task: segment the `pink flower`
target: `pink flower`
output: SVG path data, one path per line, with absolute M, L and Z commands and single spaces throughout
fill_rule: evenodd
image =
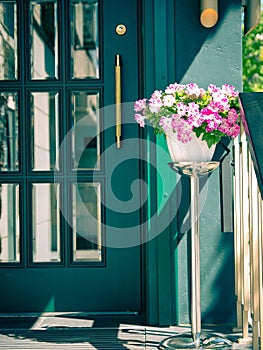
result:
M 141 99 L 135 102 L 134 105 L 134 111 L 137 112 L 144 111 L 146 107 L 146 103 L 147 99 L 145 98 L 143 99 Z
M 218 130 L 222 132 L 228 136 L 234 138 L 240 133 L 240 126 L 236 124 L 229 123 L 228 119 L 223 119 L 222 123 L 219 127 Z
M 209 120 L 206 127 L 206 132 L 210 132 L 216 130 L 218 127 L 219 123 L 215 120 Z
M 201 91 L 197 84 L 193 83 L 191 83 L 186 85 L 186 93 L 191 96 L 193 95 L 197 97 L 199 97 L 199 96 L 201 92 Z
M 141 126 L 139 127 L 144 127 L 145 125 L 145 121 L 146 117 L 140 114 L 136 113 L 135 116 L 135 118 L 136 122 Z
M 239 134 L 240 128 L 238 124 L 239 110 L 237 98 L 238 94 L 234 86 L 227 84 L 218 87 L 211 83 L 206 90 L 199 87 L 196 83 L 182 84 L 174 83 L 167 86 L 165 90 L 155 90 L 149 99 L 142 99 L 135 102 L 134 107 L 136 120 L 143 128 L 145 124 L 145 119 L 149 120 L 155 128 L 157 133 L 168 133 L 173 132 L 177 135 L 177 139 L 184 143 L 189 142 L 193 134 L 203 137 L 209 146 L 214 143 L 218 142 L 220 138 L 224 136 L 235 137 Z M 214 132 L 217 130 L 221 132 Z
M 217 129 L 219 125 L 220 125 L 222 121 L 222 117 L 215 111 L 209 108 L 204 108 L 201 112 L 201 113 L 203 116 L 205 122 L 207 122 L 206 131 L 206 132 L 210 132 Z
M 231 128 L 231 133 L 230 137 L 235 138 L 239 135 L 240 131 L 240 126 L 236 124 Z
M 228 119 L 229 123 L 233 123 L 232 124 L 236 123 L 237 120 L 239 116 L 238 115 L 235 109 L 230 109 L 228 113 Z
M 162 95 L 162 91 L 160 90 L 155 90 L 151 96 L 152 99 L 159 99 Z
M 195 115 L 199 115 L 199 105 L 194 102 L 190 102 L 188 105 L 187 110 L 187 114 L 188 116 Z
M 166 88 L 165 93 L 169 94 L 172 93 L 177 92 L 175 91 L 182 90 L 183 92 L 184 86 L 185 85 L 175 83 L 173 84 L 171 84 Z
M 211 93 L 218 92 L 220 89 L 214 85 L 212 84 L 211 83 L 208 87 L 208 91 Z
M 163 103 L 161 99 L 162 98 L 151 98 L 149 101 L 149 108 L 152 113 L 158 113 L 163 105 Z
M 233 97 L 237 97 L 238 95 L 238 91 L 235 90 L 235 87 L 228 84 L 224 84 L 223 86 L 222 84 L 222 89 L 223 93 L 224 93 L 228 96 Z
M 217 106 L 218 104 L 220 110 L 224 111 L 225 110 L 229 110 L 230 107 L 229 104 L 228 98 L 222 92 L 218 91 L 212 94 L 213 100 L 213 102 L 217 103 Z
M 214 114 L 215 113 L 212 109 L 207 107 L 208 108 L 203 108 L 201 111 L 201 113 L 204 117 L 205 118 L 208 116 L 210 116 Z
M 177 105 L 177 114 L 181 116 L 185 116 L 187 112 L 187 107 L 188 109 L 187 105 L 186 105 L 182 102 L 178 102 Z
M 192 115 L 187 118 L 187 122 L 191 128 L 200 127 L 205 120 L 202 114 L 201 113 L 197 113 Z

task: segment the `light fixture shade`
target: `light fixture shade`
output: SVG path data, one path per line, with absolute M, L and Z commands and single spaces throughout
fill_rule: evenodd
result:
M 218 18 L 218 0 L 200 0 L 200 20 L 202 25 L 207 28 L 213 27 L 217 22 Z

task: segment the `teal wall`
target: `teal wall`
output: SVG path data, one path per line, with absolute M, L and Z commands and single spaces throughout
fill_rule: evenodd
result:
M 176 80 L 184 83 L 189 82 L 195 82 L 204 87 L 211 83 L 218 85 L 225 83 L 233 84 L 241 91 L 241 79 L 242 65 L 241 54 L 242 50 L 241 31 L 241 0 L 222 0 L 218 2 L 219 19 L 217 25 L 210 29 L 204 28 L 200 25 L 197 17 L 199 2 L 189 0 L 183 2 L 179 0 L 176 3 L 175 19 L 176 37 L 176 58 L 175 62 L 176 74 Z M 201 215 L 200 227 L 201 233 L 201 286 L 202 316 L 203 322 L 209 323 L 234 322 L 235 301 L 234 294 L 233 255 L 233 233 L 221 233 L 221 215 L 220 200 L 219 171 L 216 171 L 209 180 L 209 186 L 204 209 Z M 179 312 L 178 322 L 183 323 L 187 322 L 189 305 L 187 295 L 188 287 L 185 276 L 187 271 L 185 252 L 187 245 L 187 240 L 185 235 L 178 247 L 178 274 L 179 282 L 178 286 Z
M 242 82 L 241 65 L 242 40 L 241 25 L 242 11 L 241 0 L 219 0 L 219 20 L 215 27 L 209 29 L 202 27 L 199 21 L 199 1 L 193 0 L 145 0 L 144 17 L 145 24 L 144 39 L 144 72 L 145 76 L 144 95 L 148 96 L 155 88 L 162 89 L 168 84 L 175 81 L 184 83 L 195 82 L 205 88 L 211 83 L 218 85 L 226 83 L 233 84 L 240 90 Z M 148 285 L 147 291 L 148 309 L 148 320 L 153 324 L 189 324 L 189 298 L 190 294 L 189 277 L 189 231 L 187 225 L 189 188 L 187 179 L 182 179 L 166 166 L 169 158 L 164 157 L 162 149 L 166 149 L 164 140 L 158 138 L 156 151 L 151 149 L 151 161 L 156 163 L 156 169 L 167 169 L 166 175 L 155 176 L 154 172 L 148 172 L 148 178 L 151 189 L 151 204 L 148 215 L 156 210 L 160 212 L 160 222 L 166 219 L 170 226 L 149 243 L 147 247 Z M 216 170 L 208 180 L 203 180 L 201 198 L 204 204 L 200 222 L 201 236 L 201 282 L 202 318 L 204 323 L 235 323 L 235 309 L 233 256 L 233 232 L 221 232 L 220 175 L 220 171 Z M 149 229 L 149 235 L 159 233 L 158 225 Z M 232 172 L 230 168 L 224 176 L 231 176 Z M 178 197 L 182 188 L 182 198 Z M 151 140 L 155 137 L 149 133 Z M 180 208 L 177 212 L 177 204 Z

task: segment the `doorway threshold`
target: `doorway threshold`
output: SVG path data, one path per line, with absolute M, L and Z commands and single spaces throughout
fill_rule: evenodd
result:
M 84 328 L 119 327 L 120 324 L 129 325 L 145 325 L 145 318 L 136 312 L 59 312 L 44 312 L 42 313 L 0 313 L 0 329 L 35 329 L 67 328 Z

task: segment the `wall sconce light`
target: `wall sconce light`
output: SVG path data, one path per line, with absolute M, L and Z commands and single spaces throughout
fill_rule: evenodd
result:
M 200 0 L 200 19 L 201 23 L 204 27 L 209 28 L 213 27 L 217 22 L 218 18 L 218 0 Z

